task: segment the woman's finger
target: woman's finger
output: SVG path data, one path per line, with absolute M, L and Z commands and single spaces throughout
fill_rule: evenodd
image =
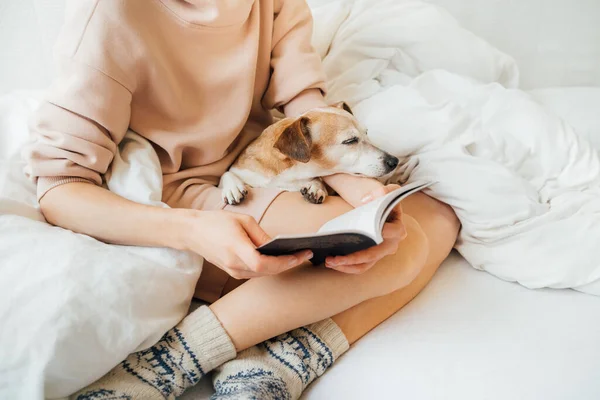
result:
M 257 259 L 253 260 L 251 264 L 247 264 L 252 270 L 262 275 L 275 275 L 296 267 L 306 262 L 312 258 L 314 254 L 309 250 L 305 250 L 292 255 L 278 256 L 268 256 L 259 254 Z
M 308 250 L 299 252 L 291 255 L 279 256 L 268 256 L 260 254 L 252 245 L 247 243 L 237 245 L 236 253 L 243 262 L 249 271 L 255 272 L 260 276 L 277 274 L 298 266 L 303 263 L 311 259 L 313 256 L 312 252 Z
M 228 269 L 224 269 L 229 275 L 235 279 L 249 279 L 259 277 L 260 275 L 254 272 L 250 271 L 246 269 L 238 268 L 230 268 Z
M 237 216 L 239 222 L 246 233 L 248 237 L 256 247 L 258 247 L 266 243 L 271 239 L 269 235 L 263 230 L 255 219 L 251 217 L 244 215 Z
M 355 265 L 340 266 L 336 267 L 331 267 L 331 269 L 344 273 L 351 274 L 361 274 L 367 271 L 375 265 L 375 261 L 370 263 L 366 263 Z
M 345 256 L 328 257 L 326 260 L 326 266 L 330 268 L 375 262 L 388 255 L 394 254 L 397 249 L 398 242 L 393 240 L 387 240 L 380 244 L 380 245 Z
M 213 264 L 217 265 L 231 276 L 236 279 L 247 279 L 255 277 L 256 274 L 252 271 L 248 270 L 245 264 L 242 260 L 236 253 L 236 248 L 229 248 L 227 256 L 217 262 L 211 261 Z
M 382 232 L 382 237 L 386 240 L 390 240 L 394 239 L 399 241 L 405 239 L 407 235 L 406 229 L 401 219 L 394 222 L 385 223 Z
M 363 203 L 367 203 L 379 197 L 381 197 L 389 193 L 394 190 L 398 189 L 401 186 L 393 184 L 389 184 L 391 185 L 382 186 L 377 188 L 370 192 L 361 199 L 362 204 Z

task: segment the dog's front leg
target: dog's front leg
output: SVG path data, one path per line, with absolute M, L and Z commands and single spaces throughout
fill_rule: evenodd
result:
M 248 193 L 247 185 L 236 175 L 229 171 L 223 174 L 221 178 L 219 183 L 219 187 L 222 191 L 222 195 L 223 201 L 227 204 L 232 205 L 236 205 L 241 203 L 245 198 Z
M 314 204 L 321 204 L 327 197 L 327 189 L 323 181 L 319 177 L 311 180 L 303 182 L 299 182 L 300 190 L 301 194 L 303 195 L 304 199 Z

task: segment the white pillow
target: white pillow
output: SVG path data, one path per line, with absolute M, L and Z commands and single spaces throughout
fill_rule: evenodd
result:
M 330 37 L 332 42 L 323 62 L 328 79 L 330 101 L 344 100 L 355 103 L 371 96 L 387 86 L 399 83 L 405 83 L 425 72 L 439 69 L 468 77 L 484 83 L 497 82 L 507 87 L 518 87 L 518 69 L 513 59 L 459 25 L 455 19 L 442 8 L 419 1 L 399 0 L 357 0 L 351 3 L 350 12 L 332 2 L 316 9 L 330 7 L 337 15 L 316 18 L 318 48 L 322 49 Z M 337 23 L 341 15 L 345 16 L 334 35 L 323 26 L 333 21 Z
M 348 16 L 351 8 L 347 0 L 326 0 L 314 1 L 308 1 L 311 8 L 314 23 L 313 30 L 312 42 L 315 49 L 322 59 L 326 56 L 333 38 L 339 27 Z

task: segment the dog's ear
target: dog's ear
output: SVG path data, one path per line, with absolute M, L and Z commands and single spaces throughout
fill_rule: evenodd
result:
M 346 111 L 352 115 L 354 115 L 351 109 L 347 103 L 343 101 L 336 103 L 333 106 L 337 108 L 342 109 Z
M 295 160 L 306 163 L 311 159 L 311 152 L 312 142 L 309 125 L 311 123 L 307 117 L 301 117 L 284 129 L 275 142 L 275 148 L 279 150 L 282 153 Z

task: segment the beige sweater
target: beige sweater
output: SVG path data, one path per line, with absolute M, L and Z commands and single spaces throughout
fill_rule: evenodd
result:
M 214 186 L 241 150 L 271 122 L 269 111 L 301 98 L 306 89 L 324 89 L 324 77 L 318 56 L 311 47 L 312 19 L 304 0 L 72 0 L 66 22 L 55 48 L 59 72 L 32 124 L 34 143 L 27 149 L 28 172 L 38 183 L 38 199 L 54 187 L 74 180 L 100 184 L 128 127 L 148 139 L 157 151 L 164 175 L 164 200 L 176 206 L 189 187 L 195 187 L 194 208 L 216 208 L 222 201 Z

